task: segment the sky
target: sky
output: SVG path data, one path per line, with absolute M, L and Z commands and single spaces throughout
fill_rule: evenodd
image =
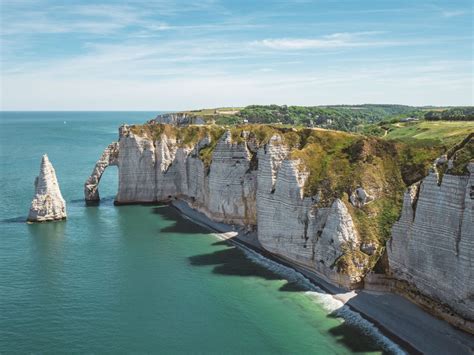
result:
M 469 0 L 430 1 L 424 0 L 344 0 L 292 0 L 270 1 L 264 0 L 112 1 L 0 0 L 0 110 L 177 110 L 257 104 L 311 105 L 381 103 L 416 105 L 473 105 L 473 3 Z

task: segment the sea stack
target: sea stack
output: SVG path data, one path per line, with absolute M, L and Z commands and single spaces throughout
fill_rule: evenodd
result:
M 30 222 L 39 222 L 59 220 L 65 219 L 67 217 L 66 210 L 66 205 L 61 193 L 54 169 L 46 153 L 42 158 L 39 175 L 35 181 L 35 195 L 32 201 L 27 221 Z

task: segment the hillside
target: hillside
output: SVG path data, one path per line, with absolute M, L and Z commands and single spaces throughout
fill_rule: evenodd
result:
M 401 122 L 381 125 L 380 127 L 384 132 L 382 139 L 393 142 L 398 145 L 402 163 L 402 173 L 407 183 L 410 184 L 415 182 L 426 176 L 434 160 L 443 154 L 447 153 L 454 146 L 465 139 L 468 135 L 474 133 L 474 122 L 462 121 L 420 121 L 416 122 Z M 473 155 L 467 160 L 474 159 Z
M 365 105 L 345 105 L 323 106 L 252 105 L 244 107 L 229 107 L 184 111 L 183 113 L 203 118 L 204 121 L 224 125 L 234 125 L 243 123 L 266 124 L 277 124 L 307 127 L 317 127 L 347 131 L 356 131 L 360 125 L 379 122 L 394 117 L 423 116 L 424 112 L 422 108 L 402 105 L 375 105 L 367 104 Z
M 387 131 L 387 135 L 384 138 L 388 140 L 395 140 L 413 144 L 436 145 L 442 145 L 449 146 L 455 144 L 469 133 L 474 131 L 474 121 L 421 121 L 417 122 L 412 122 L 388 124 L 382 127 Z

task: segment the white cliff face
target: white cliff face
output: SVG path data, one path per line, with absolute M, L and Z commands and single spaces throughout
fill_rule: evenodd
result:
M 175 139 L 163 135 L 159 141 L 155 142 L 156 149 L 155 154 L 155 194 L 154 198 L 159 201 L 168 199 L 181 193 L 186 179 L 185 168 L 185 162 L 189 149 L 179 148 Z
M 165 200 L 175 197 L 187 198 L 194 207 L 217 221 L 245 225 L 255 225 L 255 208 L 256 174 L 249 171 L 251 154 L 244 143 L 235 143 L 231 141 L 230 133 L 226 133 L 217 144 L 214 150 L 211 166 L 207 169 L 199 158 L 199 150 L 210 143 L 210 137 L 205 138 L 194 147 L 178 147 L 178 143 L 174 140 L 164 137 L 156 143 L 157 149 L 157 200 Z M 165 153 L 174 149 L 174 153 L 170 155 Z M 168 167 L 163 170 L 163 163 Z
M 39 222 L 65 219 L 67 217 L 66 210 L 66 205 L 61 193 L 54 169 L 47 155 L 43 155 L 40 168 L 40 172 L 35 181 L 35 195 L 32 201 L 27 221 L 32 222 Z
M 251 152 L 248 150 L 245 142 L 239 143 L 232 142 L 230 132 L 226 132 L 217 145 L 214 151 L 210 168 L 208 181 L 209 191 L 209 196 L 207 208 L 214 218 L 220 221 L 225 221 L 238 224 L 255 224 L 255 211 L 256 173 L 250 169 Z
M 321 237 L 316 240 L 315 257 L 314 256 L 315 262 L 323 263 L 323 265 L 328 266 L 333 265 L 336 260 L 344 254 L 343 250 L 353 251 L 359 249 L 360 241 L 351 217 L 346 206 L 340 199 L 336 199 L 333 203 L 330 209 L 322 229 Z M 360 275 L 353 275 L 354 278 L 362 276 Z M 355 281 L 361 281 L 359 279 Z
M 245 132 L 234 142 L 230 132 L 226 132 L 218 141 L 213 151 L 211 165 L 207 168 L 199 156 L 200 150 L 212 143 L 209 135 L 194 146 L 183 146 L 177 139 L 164 134 L 156 141 L 133 134 L 127 125 L 120 128 L 120 139 L 118 145 L 106 150 L 97 164 L 93 174 L 86 184 L 86 200 L 91 191 L 97 191 L 97 185 L 103 170 L 111 161 L 106 157 L 108 150 L 120 152 L 115 162 L 119 167 L 119 189 L 116 199 L 117 203 L 129 203 L 167 201 L 176 197 L 184 199 L 194 208 L 216 221 L 244 226 L 257 230 L 258 240 L 266 250 L 318 272 L 324 279 L 346 286 L 359 282 L 364 271 L 362 267 L 350 277 L 338 273 L 336 262 L 345 252 L 350 252 L 359 248 L 360 242 L 348 210 L 341 200 L 336 200 L 330 207 L 316 208 L 317 198 L 304 197 L 303 188 L 309 174 L 300 168 L 300 162 L 288 159 L 289 149 L 278 135 L 273 136 L 267 145 L 259 146 L 250 132 Z
M 308 175 L 305 171 L 299 171 L 299 161 L 287 160 L 288 148 L 277 139 L 272 138 L 269 144 L 259 150 L 259 158 L 257 202 L 258 238 L 263 247 L 272 253 L 311 269 L 328 281 L 351 288 L 351 284 L 359 282 L 364 271 L 363 268 L 349 277 L 337 272 L 336 262 L 343 254 L 357 249 L 360 243 L 351 218 L 347 209 L 341 200 L 336 199 L 330 208 L 317 208 L 317 197 L 303 197 L 303 188 Z
M 438 185 L 438 176 L 434 171 L 422 181 L 420 185 L 411 187 L 405 195 L 401 219 L 393 225 L 392 238 L 388 243 L 387 248 L 390 270 L 394 277 L 406 281 L 422 294 L 449 306 L 452 310 L 472 322 L 474 318 L 474 269 L 472 263 L 474 256 L 474 164 L 470 163 L 470 176 L 458 176 L 445 174 L 440 185 Z
M 210 136 L 203 139 L 194 147 L 182 146 L 176 139 L 163 134 L 160 140 L 153 142 L 149 139 L 134 135 L 125 125 L 121 130 L 119 162 L 119 191 L 116 199 L 118 203 L 165 201 L 175 197 L 187 198 L 192 205 L 215 220 L 242 225 L 256 225 L 256 205 L 255 201 L 256 185 L 256 173 L 250 170 L 250 161 L 252 154 L 248 149 L 245 142 L 239 143 L 232 142 L 230 134 L 226 133 L 217 144 L 214 150 L 211 167 L 207 169 L 199 158 L 199 150 L 210 143 Z
M 149 139 L 135 135 L 131 132 L 127 126 L 122 126 L 120 131 L 118 166 L 119 166 L 119 187 L 115 202 L 122 203 L 147 202 L 151 202 L 155 201 L 156 180 L 155 165 L 156 158 L 155 155 L 155 144 Z

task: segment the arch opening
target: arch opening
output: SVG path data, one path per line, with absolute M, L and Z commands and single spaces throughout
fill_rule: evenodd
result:
M 117 142 L 112 142 L 104 151 L 99 159 L 96 163 L 92 173 L 87 180 L 84 185 L 84 191 L 85 199 L 86 203 L 91 204 L 98 203 L 100 200 L 99 190 L 98 188 L 102 177 L 107 167 L 112 166 L 118 166 L 118 162 L 119 146 Z M 114 179 L 117 180 L 118 176 Z M 118 186 L 118 183 L 114 184 Z

